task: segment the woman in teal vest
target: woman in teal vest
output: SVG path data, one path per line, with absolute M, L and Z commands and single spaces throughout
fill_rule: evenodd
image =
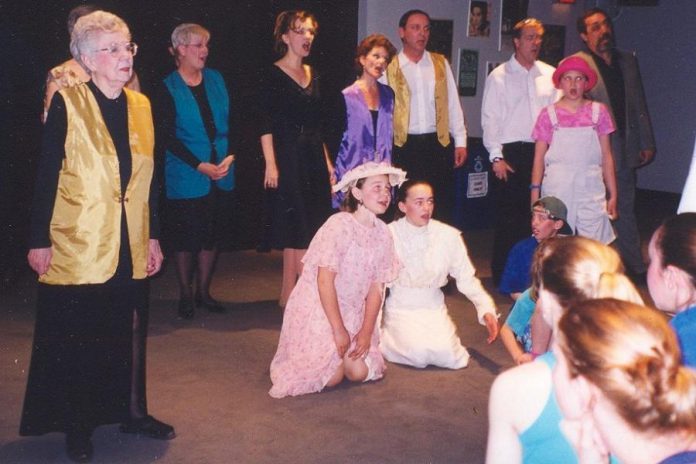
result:
M 166 153 L 165 164 L 168 227 L 174 253 L 180 290 L 179 316 L 186 319 L 193 318 L 195 306 L 202 306 L 213 312 L 224 312 L 224 307 L 210 296 L 210 286 L 219 244 L 230 224 L 235 183 L 232 151 L 229 145 L 229 97 L 225 83 L 219 72 L 205 67 L 208 55 L 209 31 L 199 25 L 185 23 L 176 27 L 171 36 L 172 46 L 169 51 L 175 56 L 177 69 L 165 78 L 157 109 L 158 139 Z M 195 296 L 193 290 L 193 273 L 197 276 Z

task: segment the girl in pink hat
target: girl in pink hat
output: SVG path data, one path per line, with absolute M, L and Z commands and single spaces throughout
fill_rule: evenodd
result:
M 568 207 L 567 222 L 578 235 L 595 239 L 607 245 L 616 238 L 610 221 L 617 216 L 617 192 L 614 165 L 609 136 L 615 129 L 612 119 L 605 105 L 587 99 L 584 94 L 597 83 L 597 74 L 582 57 L 572 56 L 561 62 L 552 77 L 555 87 L 563 91 L 563 97 L 556 103 L 548 106 L 540 112 L 532 136 L 536 144 L 530 189 L 532 203 L 545 196 L 552 195 L 562 200 Z

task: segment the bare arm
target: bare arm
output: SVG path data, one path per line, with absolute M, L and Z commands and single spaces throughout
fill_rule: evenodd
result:
M 537 308 L 532 316 L 531 325 L 532 353 L 539 355 L 548 351 L 552 334 L 551 328 L 544 320 L 538 308 Z
M 511 328 L 505 323 L 500 330 L 500 337 L 506 349 L 511 356 L 513 360 L 517 365 L 532 361 L 533 357 L 530 353 L 526 353 L 518 342 Z
M 533 162 L 531 182 L 532 186 L 541 186 L 544 173 L 544 158 L 549 146 L 549 144 L 543 141 L 537 140 L 535 146 L 534 160 Z M 540 194 L 541 188 L 530 187 L 530 203 L 532 204 L 540 198 Z
M 364 320 L 361 328 L 355 337 L 355 346 L 353 350 L 349 355 L 351 358 L 356 359 L 366 355 L 370 347 L 372 335 L 374 331 L 377 318 L 382 302 L 383 283 L 372 283 L 368 291 L 366 298 Z
M 615 171 L 615 167 L 611 148 L 610 137 L 608 134 L 598 136 L 602 153 L 602 170 L 604 183 L 608 194 L 607 207 L 607 211 L 611 219 L 617 219 L 617 191 Z
M 344 325 L 340 313 L 335 284 L 336 273 L 324 267 L 318 267 L 317 283 L 319 295 L 322 307 L 332 328 L 334 339 L 338 354 L 342 359 L 350 345 L 350 337 Z
M 329 177 L 330 181 L 330 185 L 334 185 L 336 183 L 335 168 L 331 160 L 331 156 L 326 143 L 322 144 Z
M 263 154 L 265 162 L 264 188 L 278 188 L 278 179 L 279 175 L 277 167 L 275 153 L 273 143 L 273 136 L 270 132 L 262 135 L 260 139 Z
M 486 464 L 516 464 L 522 462 L 522 451 L 517 432 L 513 424 L 511 415 L 516 408 L 509 403 L 518 396 L 512 387 L 509 376 L 504 373 L 496 378 L 491 389 L 489 403 L 489 421 L 488 438 L 486 454 Z

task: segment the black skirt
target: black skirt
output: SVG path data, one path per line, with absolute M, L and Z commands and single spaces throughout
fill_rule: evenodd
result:
M 133 348 L 133 314 L 135 310 L 146 310 L 147 289 L 145 280 L 131 280 L 126 283 L 90 285 L 53 285 L 39 284 L 37 295 L 37 310 L 31 362 L 20 428 L 20 435 L 39 435 L 50 432 L 66 432 L 126 421 L 129 417 Z
M 233 225 L 233 214 L 235 207 L 235 191 L 224 191 L 214 187 L 208 195 L 199 198 L 187 199 L 167 200 L 166 209 L 166 228 L 165 232 L 168 249 L 177 252 L 198 252 L 202 250 L 212 250 L 218 248 L 230 235 Z

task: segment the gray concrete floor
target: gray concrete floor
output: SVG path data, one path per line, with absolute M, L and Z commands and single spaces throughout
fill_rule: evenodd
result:
M 174 309 L 177 293 L 172 263 L 152 282 L 150 335 L 148 343 L 148 393 L 150 413 L 175 426 L 178 436 L 172 441 L 164 442 L 120 434 L 117 425 L 99 427 L 94 434 L 94 463 L 343 463 L 483 463 L 485 452 L 488 392 L 495 375 L 512 364 L 500 341 L 487 346 L 485 329 L 477 323 L 473 306 L 461 295 L 447 295 L 447 302 L 463 342 L 472 356 L 468 368 L 456 371 L 436 368 L 416 369 L 390 363 L 384 380 L 360 385 L 343 385 L 321 393 L 279 400 L 269 397 L 269 365 L 275 350 L 282 319 L 277 303 L 281 270 L 281 253 L 260 254 L 246 250 L 221 255 L 212 292 L 230 308 L 226 314 L 213 314 L 200 310 L 192 321 L 178 320 Z M 19 437 L 17 432 L 30 355 L 34 308 L 34 285 L 28 279 L 0 304 L 0 463 L 68 463 L 64 450 L 64 435 L 56 433 L 38 437 Z M 490 292 L 489 265 L 490 231 L 465 232 L 471 256 Z M 502 313 L 506 316 L 510 300 L 493 294 Z

